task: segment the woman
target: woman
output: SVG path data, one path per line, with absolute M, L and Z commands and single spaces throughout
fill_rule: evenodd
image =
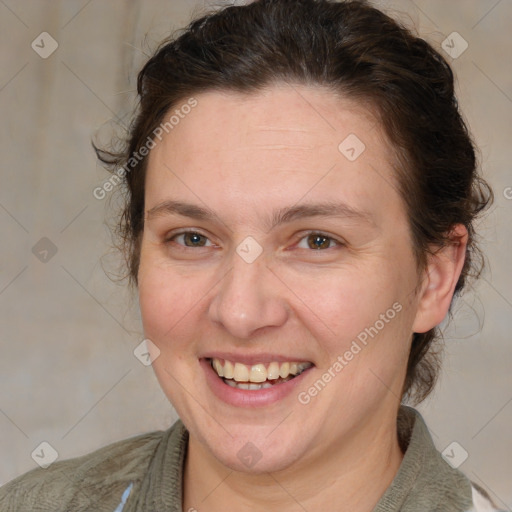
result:
M 151 433 L 116 443 L 81 458 L 58 462 L 15 479 L 0 491 L 0 510 L 190 511 L 259 510 L 444 511 L 493 510 L 491 501 L 468 478 L 448 464 L 436 450 L 421 415 L 402 401 L 420 402 L 432 391 L 439 368 L 430 348 L 436 340 L 438 327 L 475 266 L 474 220 L 490 201 L 493 193 L 477 174 L 473 144 L 456 105 L 451 68 L 438 52 L 383 13 L 361 1 L 259 0 L 244 6 L 231 6 L 193 22 L 180 37 L 165 42 L 138 75 L 140 106 L 124 152 L 116 154 L 98 150 L 99 158 L 127 183 L 128 197 L 121 221 L 130 279 L 137 288 L 148 349 L 158 380 L 180 418 L 168 431 Z

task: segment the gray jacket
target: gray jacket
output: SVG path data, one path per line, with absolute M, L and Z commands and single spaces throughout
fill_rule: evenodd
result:
M 182 480 L 188 433 L 179 419 L 168 431 L 156 431 L 111 444 L 85 456 L 57 462 L 45 469 L 37 468 L 13 480 L 0 488 L 0 512 L 182 512 Z M 436 449 L 422 416 L 413 408 L 401 406 L 398 417 L 398 429 L 401 445 L 406 451 L 397 475 L 372 512 L 484 512 L 496 510 L 487 495 L 458 470 L 451 467 Z

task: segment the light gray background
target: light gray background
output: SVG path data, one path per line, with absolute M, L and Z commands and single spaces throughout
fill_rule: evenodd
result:
M 133 106 L 136 73 L 146 57 L 171 30 L 183 27 L 206 3 L 181 0 L 134 0 L 86 1 L 0 0 L 0 147 L 1 151 L 0 198 L 1 255 L 0 266 L 0 454 L 0 484 L 35 466 L 30 453 L 43 441 L 50 442 L 62 459 L 86 453 L 108 443 L 150 430 L 167 428 L 176 417 L 149 367 L 143 366 L 132 353 L 143 338 L 136 298 L 131 303 L 126 288 L 107 279 L 103 267 L 114 269 L 115 255 L 105 256 L 109 251 L 109 234 L 104 222 L 106 201 L 96 201 L 91 192 L 109 176 L 97 164 L 89 142 L 95 132 L 105 137 L 107 122 L 117 115 L 126 124 Z M 470 44 L 466 52 L 452 62 L 457 75 L 460 102 L 480 149 L 484 173 L 495 189 L 496 202 L 480 229 L 490 266 L 473 293 L 466 294 L 455 309 L 457 315 L 446 333 L 446 352 L 443 375 L 434 395 L 420 407 L 440 451 L 455 440 L 470 455 L 459 468 L 488 490 L 503 510 L 512 507 L 512 391 L 510 330 L 512 326 L 512 278 L 510 272 L 512 201 L 504 196 L 512 185 L 511 160 L 512 76 L 511 0 L 401 0 L 375 2 L 411 24 L 438 47 L 455 30 Z M 30 47 L 42 32 L 49 32 L 60 46 L 45 60 Z M 45 263 L 36 258 L 31 249 L 44 236 L 57 247 L 57 253 Z

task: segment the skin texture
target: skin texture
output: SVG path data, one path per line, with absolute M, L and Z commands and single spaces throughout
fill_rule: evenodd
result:
M 466 234 L 464 226 L 454 226 L 454 243 L 430 258 L 428 268 L 419 273 L 413 254 L 407 216 L 395 181 L 392 152 L 378 124 L 366 109 L 319 87 L 281 84 L 250 95 L 215 91 L 198 94 L 196 107 L 150 152 L 144 205 L 147 212 L 167 200 L 183 201 L 213 210 L 219 218 L 199 220 L 175 214 L 146 216 L 139 272 L 139 298 L 145 335 L 161 350 L 153 364 L 159 383 L 190 432 L 184 480 L 184 509 L 205 510 L 327 510 L 335 503 L 343 503 L 346 510 L 370 512 L 395 476 L 403 456 L 397 443 L 396 420 L 412 334 L 428 330 L 441 322 L 446 315 L 464 259 Z M 297 390 L 278 402 L 264 407 L 237 407 L 224 403 L 212 393 L 199 362 L 210 350 L 250 354 L 279 354 L 314 363 Z M 298 392 L 308 390 L 350 347 L 353 340 L 397 303 L 402 308 L 307 405 L 298 401 Z M 297 219 L 271 228 L 267 220 L 281 207 L 340 201 L 365 213 L 368 218 L 319 216 Z M 349 134 L 355 134 L 367 147 L 355 161 L 349 161 L 337 148 Z M 254 238 L 264 251 L 253 263 L 247 263 L 235 250 L 248 235 Z M 258 463 L 249 469 L 236 454 L 249 441 L 262 455 Z M 312 248 L 310 231 L 329 236 L 323 249 Z M 189 228 L 203 236 L 189 248 L 190 240 L 177 233 Z

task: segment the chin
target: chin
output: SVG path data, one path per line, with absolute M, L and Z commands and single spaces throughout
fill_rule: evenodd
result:
M 278 432 L 259 425 L 255 425 L 244 429 L 237 427 L 237 433 L 232 437 L 220 427 L 221 431 L 213 437 L 211 431 L 199 433 L 198 438 L 206 449 L 222 464 L 231 470 L 251 474 L 258 474 L 285 470 L 302 458 L 307 447 L 305 438 L 298 432 L 292 435 L 288 432 Z M 229 425 L 226 425 L 226 430 L 230 431 Z
M 272 472 L 277 472 L 285 470 L 294 464 L 299 457 L 296 451 L 292 449 L 278 451 L 270 454 L 270 450 L 259 450 L 248 444 L 239 451 L 235 447 L 232 451 L 220 450 L 215 447 L 212 452 L 216 459 L 226 467 L 234 471 L 256 475 Z M 244 455 L 239 458 L 239 454 L 245 449 Z M 253 460 L 250 459 L 252 454 Z

